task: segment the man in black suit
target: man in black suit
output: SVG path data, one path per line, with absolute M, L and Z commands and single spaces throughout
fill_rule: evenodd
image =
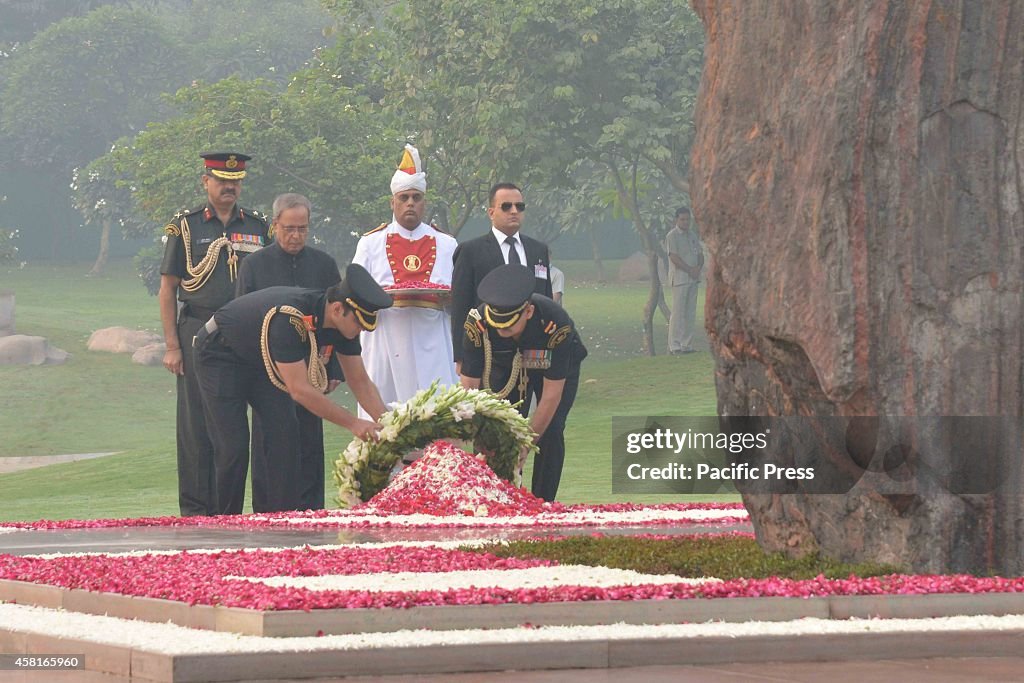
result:
M 490 233 L 458 245 L 453 257 L 454 265 L 452 281 L 452 334 L 454 357 L 457 369 L 461 368 L 463 327 L 470 309 L 478 305 L 477 288 L 485 276 L 495 268 L 508 264 L 526 265 L 535 275 L 534 292 L 552 298 L 549 249 L 545 243 L 521 234 L 520 229 L 526 206 L 520 189 L 514 183 L 499 183 L 491 187 L 487 212 L 493 225 Z M 511 359 L 512 350 L 507 352 Z
M 490 189 L 487 212 L 493 225 L 490 233 L 460 244 L 453 255 L 454 267 L 452 281 L 452 335 L 456 368 L 461 376 L 463 355 L 462 341 L 471 322 L 467 317 L 470 310 L 479 306 L 478 287 L 487 275 L 499 267 L 511 264 L 526 266 L 533 275 L 534 293 L 552 298 L 549 248 L 545 243 L 521 234 L 520 229 L 526 207 L 520 188 L 512 183 L 497 183 Z M 536 380 L 523 387 L 512 378 L 513 365 L 517 350 L 513 339 L 497 337 L 491 344 L 491 372 L 482 378 L 479 386 L 514 404 L 519 403 L 519 411 L 524 417 L 528 416 L 532 399 L 535 395 L 539 402 L 542 389 Z M 563 457 L 550 453 L 545 460 L 545 450 L 552 451 L 551 443 L 540 442 L 541 451 L 534 465 L 546 461 L 561 463 Z M 555 478 L 553 487 L 549 491 L 552 500 L 558 484 Z

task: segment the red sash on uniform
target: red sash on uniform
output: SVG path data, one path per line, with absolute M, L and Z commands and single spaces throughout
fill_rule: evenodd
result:
M 386 239 L 386 252 L 396 287 L 400 287 L 404 282 L 429 281 L 435 264 L 437 251 L 435 237 L 430 235 L 414 240 L 409 240 L 396 233 L 389 233 Z M 395 306 L 399 307 L 410 306 L 417 307 L 440 308 L 440 298 L 436 295 L 401 294 L 393 296 Z
M 429 281 L 436 258 L 436 240 L 434 236 L 425 236 L 416 240 L 409 240 L 396 233 L 389 233 L 386 239 L 386 250 L 389 263 L 396 285 L 409 281 Z

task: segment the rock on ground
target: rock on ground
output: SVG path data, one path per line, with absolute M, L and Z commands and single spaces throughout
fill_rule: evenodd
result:
M 159 343 L 149 344 L 140 348 L 133 353 L 132 358 L 132 362 L 146 366 L 161 366 L 163 362 L 163 357 L 166 351 L 166 345 L 163 341 Z
M 67 352 L 51 345 L 44 337 L 24 335 L 11 335 L 0 338 L 0 365 L 51 365 L 64 363 L 70 356 Z
M 134 353 L 143 347 L 163 342 L 162 337 L 152 332 L 141 330 L 133 330 L 123 327 L 110 327 L 97 330 L 91 335 L 87 343 L 88 351 L 103 351 L 115 353 Z

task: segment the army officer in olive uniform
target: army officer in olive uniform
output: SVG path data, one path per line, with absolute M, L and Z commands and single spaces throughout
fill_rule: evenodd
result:
M 527 395 L 527 386 L 531 387 L 538 400 L 530 425 L 536 434 L 539 451 L 534 464 L 531 490 L 533 494 L 547 501 L 554 501 L 557 492 L 564 460 L 564 429 L 567 416 L 574 402 L 578 387 L 581 363 L 587 354 L 572 320 L 561 307 L 548 297 L 534 293 L 535 274 L 523 265 L 504 265 L 493 270 L 481 280 L 477 292 L 481 305 L 470 310 L 464 325 L 461 383 L 468 388 L 481 388 L 481 382 L 494 363 L 493 349 L 496 342 L 511 340 L 515 347 L 509 375 L 503 387 L 483 387 L 514 403 Z
M 208 433 L 192 350 L 192 338 L 215 311 L 234 297 L 238 265 L 245 256 L 263 247 L 269 238 L 266 218 L 237 204 L 248 155 L 225 152 L 203 154 L 205 171 L 201 178 L 208 200 L 205 205 L 190 211 L 180 211 L 165 228 L 166 240 L 164 257 L 161 266 L 161 284 L 158 297 L 162 327 L 167 347 L 163 365 L 177 377 L 177 461 L 180 511 L 182 516 L 214 514 L 213 449 Z
M 263 449 L 252 454 L 265 462 L 253 462 L 253 488 L 264 491 L 257 513 L 301 508 L 305 486 L 295 405 L 347 429 L 360 439 L 375 439 L 380 426 L 376 421 L 386 409 L 362 362 L 359 334 L 376 328 L 378 310 L 390 307 L 393 300 L 360 265 L 349 265 L 344 280 L 326 291 L 276 286 L 243 295 L 218 310 L 195 338 L 195 354 L 215 452 L 216 514 L 239 514 L 242 510 L 249 456 L 248 405 L 261 420 L 263 432 Z M 336 354 L 347 382 L 360 405 L 373 420 L 360 419 L 324 395 L 328 380 L 322 359 Z

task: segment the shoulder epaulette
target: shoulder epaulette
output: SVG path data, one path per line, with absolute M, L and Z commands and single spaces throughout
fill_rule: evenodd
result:
M 468 313 L 466 321 L 464 323 L 464 331 L 475 347 L 482 347 L 483 336 L 485 329 L 481 321 L 481 315 L 477 309 L 471 308 Z
M 172 220 L 177 220 L 181 218 L 186 217 L 202 212 L 205 207 L 203 205 L 193 209 L 183 208 L 177 211 L 174 215 Z
M 238 209 L 245 215 L 250 216 L 265 223 L 269 224 L 270 220 L 268 216 L 264 213 L 255 210 L 244 208 Z
M 363 237 L 371 235 L 380 231 L 387 227 L 388 223 L 382 223 L 376 228 L 366 232 L 362 235 Z
M 303 317 L 292 313 L 288 313 L 288 318 L 289 322 L 300 338 L 301 342 L 307 342 L 309 327 Z
M 553 349 L 561 344 L 568 338 L 572 331 L 572 325 L 565 325 L 557 328 L 552 320 L 544 331 L 549 337 L 546 348 Z
M 166 235 L 177 237 L 181 234 L 181 220 L 202 211 L 203 207 L 199 207 L 191 210 L 184 208 L 178 210 L 173 216 L 171 221 L 165 226 L 164 231 Z
M 449 235 L 450 233 L 440 227 L 436 222 L 433 222 L 429 224 L 433 229 L 442 234 Z

